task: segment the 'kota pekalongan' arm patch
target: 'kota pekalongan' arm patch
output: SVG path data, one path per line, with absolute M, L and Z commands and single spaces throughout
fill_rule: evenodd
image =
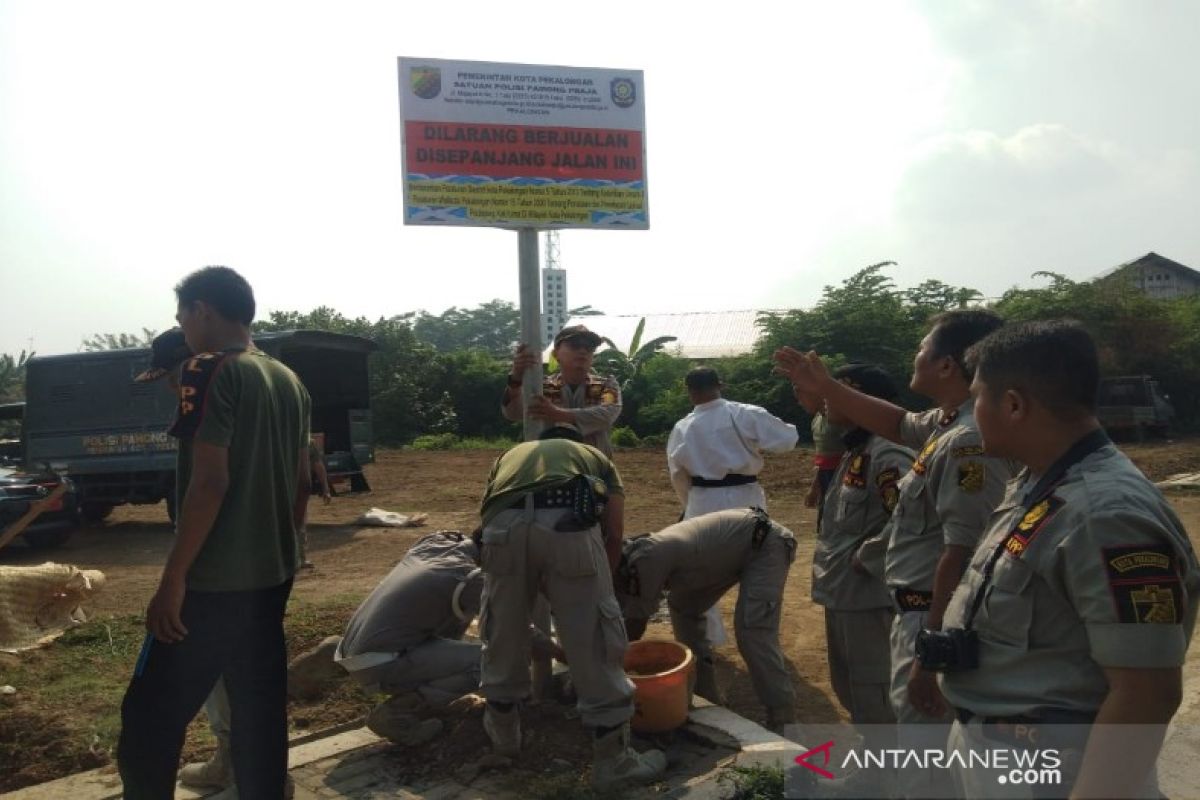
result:
M 967 461 L 958 466 L 958 485 L 963 492 L 971 494 L 979 492 L 984 488 L 986 475 L 984 463 L 977 461 Z
M 1162 544 L 1111 547 L 1102 549 L 1109 587 L 1113 598 L 1118 619 L 1122 623 L 1157 624 L 1179 624 L 1183 618 L 1185 606 L 1176 556 L 1169 546 Z

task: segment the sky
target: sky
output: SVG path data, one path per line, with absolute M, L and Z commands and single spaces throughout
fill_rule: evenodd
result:
M 200 265 L 225 264 L 245 274 L 255 288 L 260 313 L 330 306 L 349 316 L 376 317 L 518 298 L 517 237 L 513 231 L 403 226 L 397 56 L 644 70 L 650 231 L 564 231 L 559 235 L 570 303 L 625 314 L 812 306 L 824 288 L 875 262 L 896 261 L 890 273 L 900 288 L 933 278 L 997 297 L 1010 287 L 1040 285 L 1031 273 L 1049 269 L 1080 281 L 1152 250 L 1200 269 L 1200 48 L 1200 3 L 1184 0 L 865 0 L 614 5 L 567 3 L 236 2 L 179 3 L 0 0 L 0 353 L 75 351 L 90 334 L 162 330 L 172 325 L 174 284 Z

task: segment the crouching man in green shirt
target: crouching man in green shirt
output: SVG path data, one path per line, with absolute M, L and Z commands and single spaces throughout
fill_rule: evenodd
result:
M 206 267 L 186 277 L 176 288 L 179 323 L 193 355 L 181 367 L 179 411 L 170 433 L 179 439 L 176 486 L 179 500 L 176 539 L 147 613 L 148 634 L 124 700 L 117 758 L 127 800 L 172 798 L 185 730 L 218 679 L 223 676 L 230 702 L 233 768 L 240 798 L 283 798 L 287 763 L 286 706 L 286 648 L 282 619 L 299 559 L 297 537 L 310 488 L 308 457 L 310 398 L 292 371 L 252 346 L 249 327 L 256 309 L 252 289 L 242 276 L 225 267 Z
M 628 641 L 613 586 L 612 569 L 620 557 L 623 534 L 624 494 L 618 470 L 600 450 L 582 443 L 576 430 L 558 427 L 545 430 L 540 441 L 522 443 L 505 452 L 494 464 L 482 505 L 482 567 L 485 579 L 479 630 L 483 641 L 481 691 L 487 701 L 483 724 L 497 754 L 516 757 L 522 742 L 518 704 L 530 696 L 531 686 L 529 667 L 531 609 L 539 590 L 547 597 L 578 697 L 578 708 L 583 724 L 592 730 L 594 750 L 592 781 L 595 787 L 609 790 L 621 784 L 651 782 L 661 777 L 666 767 L 665 755 L 655 749 L 640 754 L 629 746 L 634 689 L 622 666 Z

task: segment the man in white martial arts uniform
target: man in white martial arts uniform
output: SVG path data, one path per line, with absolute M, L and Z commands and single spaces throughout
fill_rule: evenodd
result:
M 795 426 L 785 422 L 758 406 L 728 401 L 721 397 L 722 384 L 716 371 L 708 367 L 698 367 L 689 371 L 685 381 L 694 410 L 674 426 L 667 445 L 668 469 L 672 483 L 684 507 L 682 520 L 717 511 L 750 507 L 767 508 L 766 498 L 757 477 L 764 465 L 763 452 L 788 452 L 797 445 L 798 435 Z M 718 607 L 714 605 L 708 612 L 708 639 L 713 646 L 725 644 L 727 638 Z

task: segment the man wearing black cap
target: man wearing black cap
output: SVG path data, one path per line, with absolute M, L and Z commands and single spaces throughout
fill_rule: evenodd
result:
M 151 342 L 151 362 L 149 368 L 134 377 L 135 382 L 151 382 L 166 377 L 171 388 L 177 391 L 179 383 L 178 367 L 185 360 L 191 356 L 192 352 L 188 346 L 182 329 L 175 327 L 157 335 Z
M 812 600 L 825 608 L 825 624 L 831 685 L 854 725 L 894 723 L 895 719 L 890 703 L 890 654 L 889 637 L 893 614 L 891 598 L 882 579 L 883 547 L 863 547 L 882 531 L 899 498 L 898 482 L 911 468 L 914 458 L 913 451 L 856 426 L 827 401 L 825 413 L 831 424 L 849 428 L 843 438 L 846 449 L 823 500 L 824 507 L 813 557 Z M 833 372 L 834 379 L 868 395 L 890 401 L 897 395 L 896 387 L 890 376 L 877 365 L 849 364 Z M 863 558 L 872 563 L 864 567 Z
M 571 426 L 579 431 L 585 443 L 596 447 L 607 456 L 612 456 L 610 432 L 621 412 L 622 404 L 619 385 L 613 378 L 600 376 L 592 371 L 594 355 L 602 340 L 600 336 L 580 324 L 563 328 L 554 338 L 553 355 L 560 369 L 546 377 L 540 395 L 533 395 L 528 414 L 540 424 L 540 429 L 556 426 Z M 517 349 L 502 401 L 502 411 L 505 418 L 517 422 L 523 420 L 524 406 L 521 389 L 525 370 L 539 363 L 539 355 L 530 351 L 525 344 L 520 344 Z

